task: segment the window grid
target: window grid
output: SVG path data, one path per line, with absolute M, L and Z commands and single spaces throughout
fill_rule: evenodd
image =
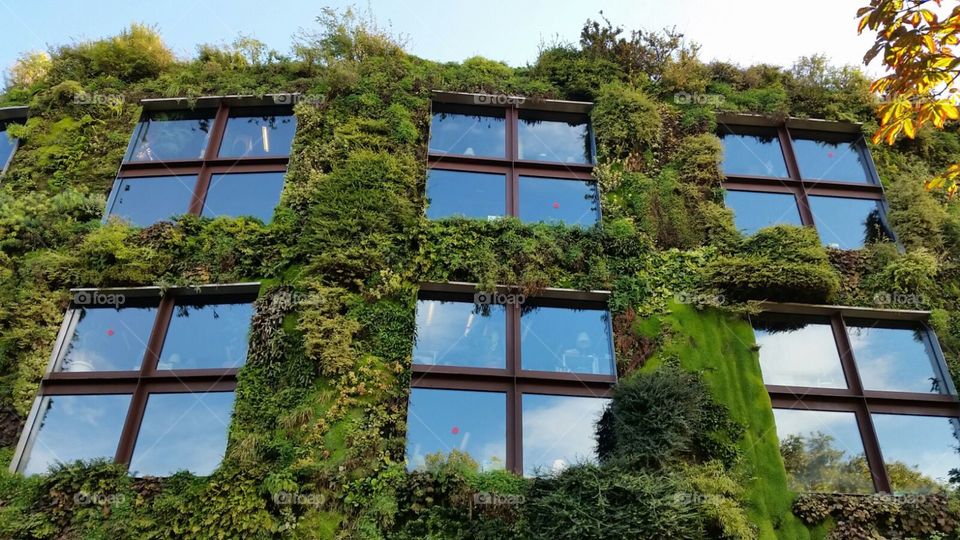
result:
M 918 320 L 913 314 L 902 312 L 879 312 L 867 317 L 834 309 L 801 308 L 782 311 L 771 309 L 763 313 L 773 315 L 793 315 L 800 317 L 807 315 L 829 316 L 833 337 L 838 350 L 847 388 L 827 388 L 765 384 L 774 409 L 850 412 L 854 413 L 875 489 L 880 492 L 893 492 L 877 434 L 873 423 L 872 414 L 879 413 L 956 418 L 960 417 L 960 402 L 952 385 L 935 336 L 923 320 Z M 898 391 L 865 390 L 858 369 L 846 325 L 846 319 L 861 321 L 873 318 L 877 323 L 895 321 L 911 321 L 920 325 L 936 356 L 939 373 L 947 383 L 946 394 L 919 393 Z
M 617 375 L 606 375 L 525 370 L 521 368 L 521 305 L 511 304 L 506 306 L 506 363 L 504 368 L 491 368 L 441 365 L 413 364 L 411 388 L 501 392 L 506 394 L 507 431 L 506 436 L 506 469 L 521 475 L 524 471 L 523 456 L 522 399 L 524 394 L 534 394 L 581 397 L 610 398 Z M 473 302 L 473 286 L 460 287 L 449 285 L 436 287 L 424 286 L 418 298 L 422 300 L 433 300 Z M 556 299 L 544 300 L 548 305 L 578 309 L 607 309 L 606 300 L 577 298 L 576 293 L 564 299 L 561 293 Z M 535 299 L 529 299 L 531 304 L 538 305 Z M 615 355 L 611 349 L 611 354 L 615 361 Z M 506 294 L 514 292 L 505 290 Z
M 520 110 L 515 106 L 506 107 L 488 106 L 491 111 L 505 111 L 505 157 L 472 156 L 429 151 L 428 156 L 428 171 L 432 169 L 470 172 L 504 174 L 506 178 L 506 187 L 504 216 L 520 217 L 519 196 L 520 176 L 588 181 L 594 182 L 592 174 L 596 150 L 593 141 L 592 124 L 588 124 L 591 142 L 591 163 L 576 163 L 523 160 L 519 156 L 518 126 L 520 119 Z M 451 113 L 456 114 L 456 105 L 442 103 Z M 598 223 L 601 214 L 598 207 Z M 565 116 L 571 113 L 556 113 Z
M 225 157 L 218 157 L 231 109 L 243 110 L 250 107 L 233 107 L 221 102 L 216 108 L 203 157 L 199 159 L 189 160 L 128 161 L 126 155 L 113 186 L 104 217 L 105 221 L 110 215 L 122 180 L 129 178 L 145 178 L 163 176 L 193 176 L 197 178 L 186 214 L 200 216 L 203 210 L 213 174 L 242 173 L 286 172 L 289 156 Z M 137 136 L 140 130 L 135 130 L 133 137 Z
M 114 458 L 115 463 L 130 465 L 150 394 L 227 392 L 236 390 L 238 368 L 212 368 L 161 370 L 157 367 L 178 299 L 214 303 L 243 301 L 253 303 L 257 294 L 247 285 L 236 286 L 218 287 L 219 291 L 202 293 L 170 291 L 156 303 L 158 307 L 139 369 L 124 371 L 91 371 L 81 372 L 57 371 L 66 354 L 73 332 L 79 320 L 83 307 L 72 303 L 60 331 L 60 335 L 49 367 L 41 381 L 35 403 L 41 403 L 44 397 L 72 395 L 100 395 L 123 394 L 132 396 Z M 25 426 L 14 465 L 20 468 L 26 463 L 25 446 L 26 439 L 36 437 L 38 418 Z M 141 298 L 142 291 L 130 291 L 130 298 Z M 123 290 L 111 291 L 125 294 Z M 112 309 L 107 306 L 96 309 Z
M 726 190 L 789 194 L 794 195 L 802 224 L 816 229 L 816 221 L 809 203 L 809 196 L 824 196 L 878 201 L 882 207 L 881 217 L 886 233 L 895 240 L 894 233 L 887 222 L 886 216 L 887 210 L 884 191 L 869 153 L 862 143 L 862 134 L 856 150 L 865 158 L 869 177 L 869 183 L 803 178 L 793 145 L 793 139 L 790 128 L 783 122 L 774 127 L 769 125 L 768 129 L 775 134 L 780 146 L 788 174 L 787 178 L 724 172 L 725 177 L 722 187 Z M 727 133 L 736 134 L 748 127 L 758 127 L 732 123 L 721 123 L 721 130 Z M 808 135 L 817 132 L 801 128 L 799 131 Z

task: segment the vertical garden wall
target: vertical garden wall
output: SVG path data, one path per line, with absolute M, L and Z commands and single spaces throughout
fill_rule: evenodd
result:
M 802 58 L 791 68 L 700 62 L 695 49 L 666 34 L 624 34 L 608 24 L 586 24 L 579 44 L 548 46 L 533 65 L 517 69 L 480 57 L 449 65 L 413 57 L 373 24 L 348 14 L 324 13 L 315 32 L 299 35 L 291 56 L 279 55 L 250 40 L 200 48 L 194 59 L 176 59 L 153 30 L 135 26 L 111 39 L 63 46 L 18 64 L 0 105 L 30 105 L 30 119 L 11 130 L 21 144 L 0 186 L 0 450 L 8 463 L 38 388 L 73 287 L 176 286 L 261 281 L 247 362 L 240 372 L 226 458 L 211 477 L 131 478 L 124 467 L 104 462 L 64 464 L 49 474 L 30 478 L 0 472 L 0 538 L 814 538 L 881 528 L 921 536 L 932 527 L 949 534 L 958 520 L 951 494 L 914 509 L 899 501 L 841 501 L 863 521 L 847 532 L 844 518 L 804 506 L 795 516 L 748 315 L 765 299 L 890 308 L 890 299 L 919 298 L 931 317 L 955 378 L 960 341 L 960 289 L 956 274 L 960 227 L 957 202 L 921 188 L 925 178 L 960 157 L 960 139 L 953 130 L 924 132 L 896 147 L 871 148 L 890 203 L 890 221 L 905 251 L 888 242 L 849 252 L 825 249 L 810 229 L 780 226 L 744 239 L 723 204 L 716 113 L 730 111 L 863 122 L 866 133 L 876 124 L 867 80 L 856 70 L 829 66 L 821 57 Z M 619 382 L 613 410 L 599 425 L 600 462 L 531 481 L 503 472 L 479 472 L 464 455 L 449 455 L 424 471 L 408 473 L 403 457 L 418 284 L 429 280 L 514 285 L 531 294 L 548 287 L 611 291 Z M 437 90 L 593 101 L 603 225 L 586 230 L 517 221 L 426 220 L 423 211 L 431 96 Z M 145 98 L 296 93 L 297 130 L 282 199 L 270 225 L 246 218 L 182 218 L 141 229 L 102 219 L 107 197 Z M 501 504 L 474 506 L 480 491 L 516 496 Z

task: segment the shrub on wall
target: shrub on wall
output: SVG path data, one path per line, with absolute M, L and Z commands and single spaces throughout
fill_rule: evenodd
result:
M 826 250 L 821 246 L 819 238 L 813 228 L 783 225 L 762 229 L 752 236 L 744 239 L 739 254 L 720 257 L 710 263 L 705 270 L 709 280 L 729 298 L 739 300 L 760 300 L 828 303 L 839 289 L 840 283 L 839 275 L 829 262 Z

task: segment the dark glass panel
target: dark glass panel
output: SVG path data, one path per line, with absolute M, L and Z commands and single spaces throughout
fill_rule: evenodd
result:
M 502 217 L 506 210 L 506 176 L 502 174 L 479 173 L 436 169 L 431 169 L 428 174 L 426 192 L 428 203 L 426 214 L 429 219 L 438 219 L 455 216 L 490 220 Z
M 419 300 L 417 304 L 416 323 L 417 332 L 413 363 L 431 365 L 451 365 L 473 367 L 504 368 L 506 353 L 505 342 L 506 320 L 504 305 L 479 306 L 474 303 L 433 300 Z
M 80 317 L 59 366 L 59 371 L 74 372 L 109 371 L 124 371 L 139 370 L 145 353 L 157 312 L 157 307 L 153 305 L 133 306 L 128 305 L 119 310 L 111 307 L 79 308 Z M 97 293 L 86 293 L 82 292 L 77 295 L 81 300 Z
M 519 159 L 526 160 L 583 164 L 592 164 L 592 137 L 587 118 L 579 115 L 533 111 L 520 111 L 518 130 Z
M 267 172 L 258 173 L 213 174 L 204 204 L 202 215 L 206 217 L 216 217 L 223 216 L 232 217 L 247 216 L 256 218 L 267 224 L 271 221 L 275 207 L 279 203 L 284 184 L 284 172 Z
M 858 321 L 846 320 L 848 333 L 862 383 L 865 389 L 929 393 L 947 393 L 948 389 L 940 373 L 937 358 L 925 330 L 919 326 L 907 327 L 887 326 L 877 321 Z
M 825 245 L 840 249 L 858 249 L 869 243 L 888 239 L 889 235 L 882 219 L 882 207 L 880 201 L 869 199 L 860 199 L 820 196 L 808 196 L 809 202 L 819 236 Z
M 251 108 L 231 108 L 219 152 L 219 157 L 231 157 L 244 158 L 289 156 L 297 124 L 296 118 L 287 107 L 253 107 Z
M 194 111 L 161 111 L 149 113 L 144 120 L 138 124 L 128 148 L 125 161 L 136 162 L 179 160 L 197 160 L 203 158 L 215 114 L 215 109 L 203 109 Z
M 795 196 L 791 193 L 771 193 L 729 190 L 725 194 L 725 205 L 734 212 L 735 225 L 743 234 L 750 235 L 765 227 L 783 224 L 800 226 L 802 223 Z
M 578 180 L 521 176 L 519 180 L 519 201 L 520 219 L 526 223 L 539 222 L 554 223 L 562 223 L 567 225 L 588 227 L 596 224 L 599 219 L 599 193 L 595 182 Z
M 554 307 L 532 307 L 524 310 L 521 317 L 521 343 L 522 369 L 536 371 L 567 372 L 609 375 L 614 375 L 611 332 L 608 312 L 603 310 L 591 310 Z
M 487 392 L 412 388 L 410 398 L 407 425 L 407 455 L 408 467 L 412 470 L 430 468 L 431 464 L 444 459 L 454 452 L 466 453 L 475 461 L 481 470 L 504 469 L 506 460 L 506 394 L 501 392 Z
M 477 157 L 505 157 L 505 135 L 506 123 L 504 110 L 495 108 L 459 106 L 452 107 L 444 104 L 434 104 L 430 136 L 429 151 L 435 153 L 463 155 Z
M 765 384 L 772 385 L 801 386 L 827 388 L 847 388 L 846 382 L 832 329 L 828 320 L 808 319 L 787 319 L 769 318 L 756 321 L 754 327 L 756 341 L 759 347 L 760 364 Z
M 596 424 L 610 400 L 603 398 L 523 394 L 522 401 L 523 461 L 524 475 L 531 476 L 540 473 L 556 473 L 573 464 L 596 462 Z
M 118 180 L 113 202 L 107 214 L 122 218 L 135 226 L 144 227 L 188 213 L 197 180 L 197 176 L 165 176 L 161 177 L 127 178 Z
M 957 454 L 958 434 L 958 419 L 946 417 L 914 416 L 886 414 L 873 414 L 872 418 L 892 489 L 896 493 L 933 492 L 947 490 L 951 470 L 960 468 L 960 459 Z
M 234 399 L 234 392 L 213 392 L 209 393 L 189 393 L 149 394 L 130 466 L 131 473 L 137 476 L 169 476 L 181 470 L 189 471 L 195 475 L 204 476 L 211 474 L 220 463 L 225 452 Z
M 5 167 L 9 162 L 15 149 L 17 144 L 17 140 L 9 136 L 7 132 L 7 123 L 0 121 L 0 172 L 2 172 Z
M 800 409 L 774 409 L 777 432 L 780 442 L 780 448 L 791 489 L 802 492 L 872 493 L 874 489 L 855 414 L 851 412 L 820 411 Z
M 249 331 L 253 308 L 251 302 L 221 303 L 192 303 L 188 300 L 178 299 L 174 308 L 172 317 L 163 346 L 158 368 L 162 370 L 209 368 L 236 368 L 245 364 L 249 339 Z
M 802 178 L 806 180 L 828 180 L 849 182 L 872 183 L 861 138 L 857 137 L 857 141 L 851 141 L 848 134 L 839 134 L 819 133 L 815 135 L 798 132 L 793 132 L 793 145 Z
M 25 452 L 21 470 L 28 475 L 46 472 L 51 465 L 98 458 L 113 460 L 115 455 L 131 399 L 131 395 L 65 395 L 44 397 L 41 401 L 38 419 Z
M 722 167 L 725 174 L 787 178 L 788 174 L 781 145 L 776 130 L 771 130 L 748 128 L 737 128 L 736 133 L 724 128 L 719 134 L 723 147 L 724 154 Z

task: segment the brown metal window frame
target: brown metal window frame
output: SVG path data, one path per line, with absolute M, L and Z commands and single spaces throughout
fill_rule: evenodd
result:
M 149 396 L 153 394 L 229 392 L 236 390 L 238 368 L 213 368 L 162 370 L 157 367 L 177 301 L 185 298 L 195 302 L 214 304 L 226 301 L 255 301 L 260 283 L 238 283 L 238 284 L 172 288 L 164 291 L 157 287 L 85 289 L 72 289 L 73 294 L 121 294 L 128 298 L 147 303 L 156 303 L 157 310 L 139 370 L 122 371 L 56 372 L 65 354 L 82 307 L 72 302 L 64 317 L 53 352 L 17 446 L 10 468 L 12 472 L 19 472 L 24 465 L 29 443 L 39 427 L 40 406 L 46 397 L 72 395 L 130 395 L 131 398 L 113 461 L 129 466 L 141 427 Z
M 519 199 L 520 176 L 528 176 L 563 180 L 565 179 L 592 182 L 598 191 L 597 223 L 601 221 L 602 214 L 599 204 L 599 186 L 593 176 L 596 149 L 590 113 L 592 103 L 555 100 L 530 100 L 520 97 L 486 96 L 488 95 L 444 92 L 434 92 L 432 105 L 440 105 L 454 114 L 459 107 L 465 115 L 480 108 L 488 109 L 497 116 L 502 112 L 505 119 L 504 157 L 470 156 L 429 151 L 429 134 L 428 139 L 428 175 L 433 170 L 502 174 L 505 178 L 505 216 L 520 217 Z M 558 119 L 580 117 L 587 122 L 590 135 L 590 163 L 573 163 L 527 160 L 519 159 L 518 127 L 521 111 L 535 111 L 539 114 L 556 115 Z
M 930 312 L 918 311 L 905 311 L 782 303 L 763 303 L 761 314 L 751 319 L 767 316 L 804 318 L 817 317 L 829 319 L 846 382 L 847 388 L 827 388 L 777 385 L 765 385 L 774 409 L 850 412 L 854 413 L 875 489 L 879 492 L 891 492 L 891 486 L 884 462 L 881 447 L 873 424 L 872 413 L 935 417 L 960 418 L 960 401 L 953 385 L 935 334 L 927 322 Z M 937 367 L 947 387 L 944 394 L 868 390 L 864 389 L 855 359 L 846 324 L 847 320 L 866 321 L 889 324 L 911 324 L 923 329 L 937 362 Z
M 192 101 L 183 98 L 150 100 L 142 101 L 144 108 L 140 123 L 152 112 L 162 112 L 208 110 L 213 111 L 211 127 L 202 159 L 189 160 L 128 161 L 125 156 L 113 185 L 103 217 L 104 223 L 109 219 L 120 185 L 124 179 L 178 176 L 193 176 L 197 178 L 186 214 L 198 216 L 202 213 L 213 175 L 274 172 L 286 173 L 290 155 L 271 157 L 219 157 L 220 148 L 232 109 L 237 110 L 265 107 L 288 108 L 291 96 L 284 93 L 285 101 L 279 101 L 278 96 L 259 98 L 246 96 L 210 97 Z M 135 129 L 132 137 L 136 137 L 139 130 Z
M 873 200 L 881 204 L 881 219 L 887 235 L 896 242 L 896 236 L 887 219 L 888 210 L 885 195 L 869 150 L 866 146 L 859 124 L 788 118 L 781 120 L 755 115 L 727 114 L 718 116 L 718 130 L 732 134 L 749 130 L 764 130 L 778 140 L 789 177 L 762 176 L 724 173 L 723 189 L 727 191 L 737 191 L 790 194 L 794 197 L 802 224 L 816 229 L 816 223 L 809 202 L 810 196 Z M 867 164 L 869 183 L 822 180 L 803 179 L 793 146 L 794 133 L 809 136 L 823 135 L 825 139 L 845 137 L 856 143 Z
M 29 114 L 29 107 L 23 106 L 17 106 L 13 107 L 8 107 L 0 108 L 0 133 L 5 134 L 7 126 L 11 124 L 21 124 L 25 122 Z M 0 177 L 5 174 L 17 151 L 19 146 L 19 139 L 14 139 L 10 155 L 4 160 L 0 162 Z
M 524 394 L 534 394 L 575 397 L 609 398 L 617 381 L 615 356 L 611 342 L 611 356 L 614 360 L 613 375 L 605 375 L 525 370 L 521 368 L 521 305 L 506 305 L 506 356 L 504 368 L 490 368 L 412 364 L 411 388 L 498 392 L 506 395 L 506 469 L 523 475 L 523 461 L 522 398 Z M 547 289 L 528 299 L 529 304 L 584 309 L 608 310 L 609 291 L 580 291 L 564 289 Z M 473 303 L 476 284 L 458 282 L 454 283 L 427 283 L 421 285 L 418 300 L 442 300 Z M 520 291 L 509 287 L 497 287 L 497 293 L 512 294 Z

